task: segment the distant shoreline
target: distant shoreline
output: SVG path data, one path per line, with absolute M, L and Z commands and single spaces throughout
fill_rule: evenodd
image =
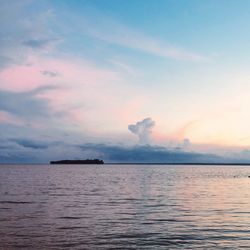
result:
M 240 166 L 250 166 L 250 163 L 156 163 L 158 162 L 154 163 L 136 163 L 131 162 L 127 163 L 105 163 L 105 165 L 212 165 L 210 166 L 217 165 L 223 165 L 221 166 L 225 165 Z
M 121 163 L 116 163 L 107 162 L 102 164 L 103 165 L 174 165 L 178 166 L 182 165 L 191 166 L 191 165 L 198 166 L 220 166 L 250 166 L 250 163 L 161 163 L 157 162 L 153 163 L 141 163 L 135 162 Z M 52 165 L 49 163 L 18 163 L 15 162 L 11 163 L 0 163 L 0 165 Z M 59 163 L 55 164 L 51 164 L 54 165 L 68 165 L 66 164 L 62 164 Z M 98 165 L 100 164 L 95 164 L 92 163 L 88 165 Z M 78 164 L 81 165 L 86 165 L 86 163 L 84 164 Z M 74 165 L 76 164 L 71 164 Z

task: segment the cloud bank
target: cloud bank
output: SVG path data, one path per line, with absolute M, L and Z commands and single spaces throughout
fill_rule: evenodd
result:
M 164 147 L 156 146 L 144 145 L 140 145 L 129 147 L 113 145 L 101 144 L 86 144 L 78 146 L 84 151 L 87 150 L 91 150 L 101 157 L 107 162 L 137 163 L 217 163 L 224 162 L 229 160 L 219 156 L 212 154 L 204 154 L 193 152 L 186 152 L 181 150 L 169 149 Z
M 17 162 L 22 163 L 47 163 L 51 160 L 70 159 L 99 158 L 104 160 L 107 163 L 210 163 L 229 162 L 229 160 L 212 154 L 204 154 L 193 152 L 186 152 L 181 150 L 169 149 L 164 147 L 145 145 L 127 146 L 89 143 L 76 145 L 77 144 L 67 144 L 63 142 L 56 142 L 45 140 L 39 140 L 19 138 L 20 139 L 6 139 L 0 141 L 0 146 L 1 150 L 0 157 L 1 163 L 13 163 Z

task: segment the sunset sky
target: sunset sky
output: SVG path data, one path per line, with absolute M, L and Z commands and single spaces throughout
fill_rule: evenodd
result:
M 189 161 L 198 155 L 197 161 L 209 159 L 219 157 L 239 161 L 250 161 L 250 14 L 250 0 L 211 0 L 207 1 L 181 0 L 96 0 L 68 1 L 64 0 L 38 1 L 26 0 L 12 1 L 0 0 L 0 162 L 46 162 L 51 159 L 71 158 L 100 157 L 112 162 L 129 161 L 151 161 L 145 154 L 156 162 L 181 156 L 182 161 Z

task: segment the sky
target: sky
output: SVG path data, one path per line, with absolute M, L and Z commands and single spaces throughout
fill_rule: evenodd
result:
M 77 1 L 56 0 L 50 1 L 14 0 L 10 1 L 0 0 L 0 162 L 43 163 L 53 160 L 68 158 L 74 159 L 99 157 L 108 162 L 245 162 L 250 161 L 250 71 L 250 45 L 249 15 L 250 1 L 246 0 L 204 0 L 126 0 L 85 0 Z

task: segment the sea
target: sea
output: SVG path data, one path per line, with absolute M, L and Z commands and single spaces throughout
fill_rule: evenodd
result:
M 244 166 L 226 166 L 142 165 L 110 165 L 0 165 L 0 249 L 91 249 L 184 249 L 250 249 L 250 167 Z

